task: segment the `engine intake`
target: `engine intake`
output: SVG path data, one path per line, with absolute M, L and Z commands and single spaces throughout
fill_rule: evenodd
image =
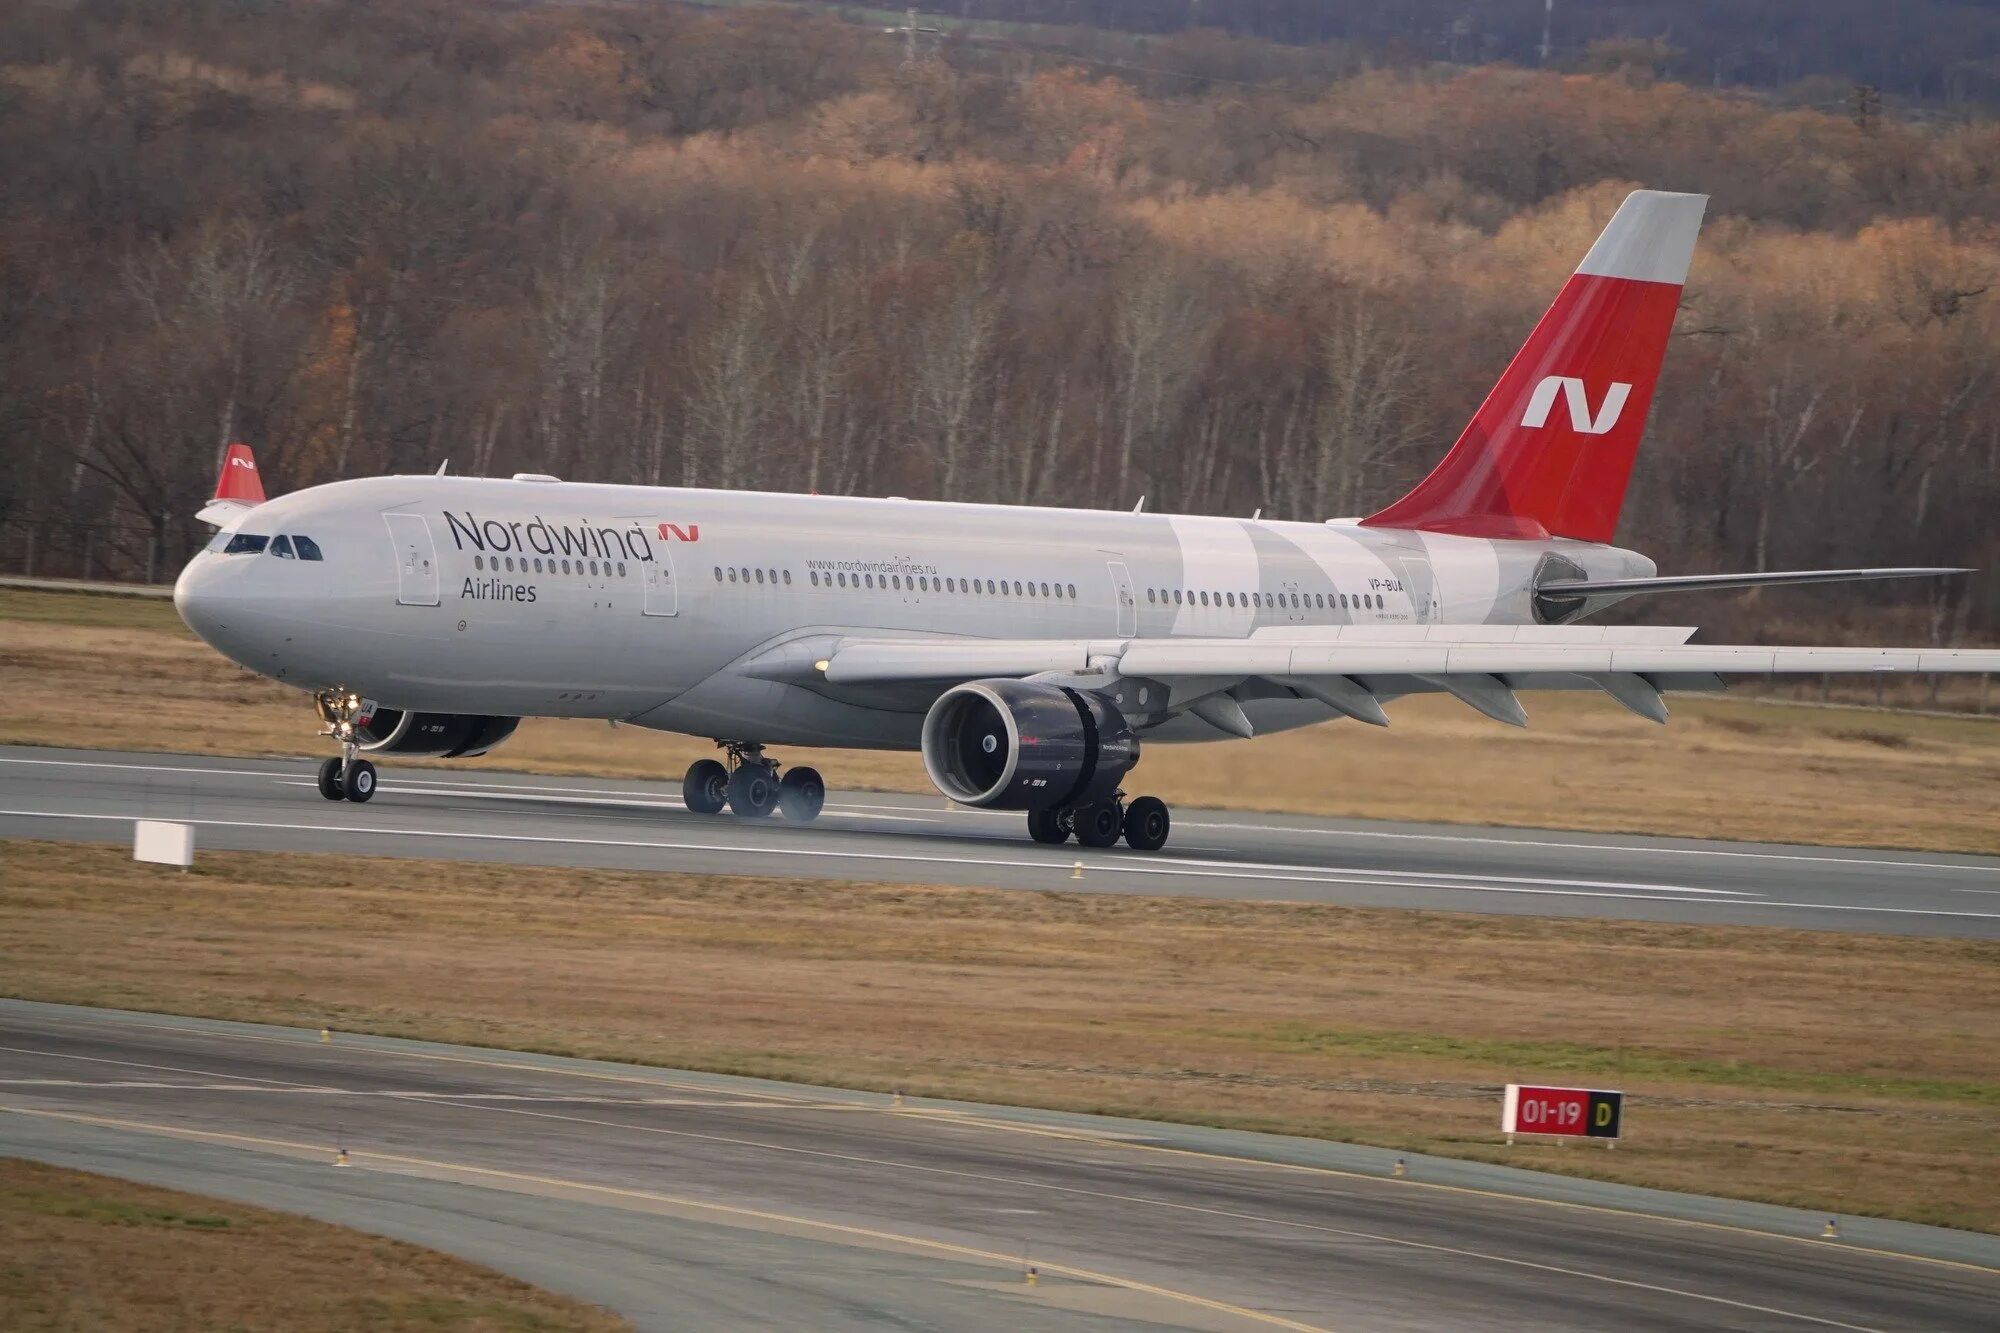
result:
M 1111 798 L 1139 756 L 1139 744 L 1121 711 L 1098 694 L 1052 685 L 1001 679 L 965 683 L 946 692 L 931 706 L 922 731 L 922 753 L 928 776 L 942 793 L 961 804 L 1002 809 L 1039 809 L 1088 805 Z
M 469 757 L 483 754 L 505 741 L 519 725 L 519 717 L 423 713 L 376 707 L 356 719 L 354 735 L 358 748 L 364 752 L 447 758 Z

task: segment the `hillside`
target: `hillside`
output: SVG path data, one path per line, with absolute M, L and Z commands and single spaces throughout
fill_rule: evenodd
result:
M 1596 229 L 1632 185 L 1709 191 L 1715 199 L 1620 538 L 1678 570 L 1876 563 L 2000 564 L 2000 313 L 2000 127 L 1986 120 L 1822 111 L 1677 83 L 1627 63 L 1602 74 L 1322 61 L 1274 82 L 1166 79 L 1004 43 L 935 39 L 908 63 L 902 38 L 798 8 L 695 9 L 641 2 L 532 8 L 320 0 L 271 5 L 105 2 L 18 9 L 0 34 L 0 566 L 62 572 L 167 572 L 191 549 L 221 440 L 250 439 L 279 486 L 385 470 L 533 471 L 622 480 L 1171 508 L 1314 518 L 1360 512 L 1404 488 L 1441 453 Z M 1759 632 L 1959 639 L 2000 631 L 2000 579 L 1705 605 Z

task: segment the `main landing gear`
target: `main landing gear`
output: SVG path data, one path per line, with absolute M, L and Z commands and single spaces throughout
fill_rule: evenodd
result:
M 1114 846 L 1122 836 L 1129 847 L 1139 851 L 1157 851 L 1167 842 L 1171 825 L 1169 809 L 1161 799 L 1148 796 L 1124 802 L 1122 796 L 1108 801 L 1076 808 L 1031 810 L 1028 814 L 1028 829 L 1035 842 L 1054 845 L 1063 843 L 1073 834 L 1082 846 L 1097 848 Z
M 691 765 L 683 780 L 683 797 L 689 811 L 702 814 L 717 814 L 726 807 L 740 819 L 759 819 L 780 811 L 789 822 L 807 823 L 817 818 L 825 802 L 825 787 L 818 771 L 809 767 L 790 767 L 780 777 L 777 763 L 764 754 L 762 745 L 722 742 L 729 763 L 711 759 L 700 760 Z
M 315 705 L 323 724 L 322 734 L 335 738 L 341 745 L 341 756 L 324 760 L 318 770 L 317 783 L 320 794 L 328 800 L 364 803 L 373 798 L 377 785 L 376 767 L 371 761 L 358 757 L 358 748 L 353 738 L 356 719 L 362 702 L 357 694 L 335 690 L 315 694 Z

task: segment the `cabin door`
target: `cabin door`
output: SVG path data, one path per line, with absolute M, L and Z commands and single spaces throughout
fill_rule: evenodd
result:
M 655 560 L 640 563 L 645 579 L 643 611 L 646 616 L 672 617 L 678 614 L 678 597 L 676 572 L 673 557 L 673 543 L 663 540 L 654 544 Z
M 434 543 L 426 518 L 420 513 L 391 512 L 383 514 L 398 563 L 398 604 L 413 606 L 436 606 L 440 604 L 438 567 Z

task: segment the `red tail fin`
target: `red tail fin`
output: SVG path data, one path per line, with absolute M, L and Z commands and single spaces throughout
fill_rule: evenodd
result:
M 1481 537 L 1537 539 L 1553 535 L 1607 543 L 1613 537 L 1706 203 L 1706 196 L 1637 190 L 1628 196 L 1445 458 L 1413 491 L 1362 523 Z
M 234 500 L 249 505 L 264 504 L 266 496 L 252 451 L 247 444 L 236 442 L 227 447 L 214 496 L 215 500 Z

